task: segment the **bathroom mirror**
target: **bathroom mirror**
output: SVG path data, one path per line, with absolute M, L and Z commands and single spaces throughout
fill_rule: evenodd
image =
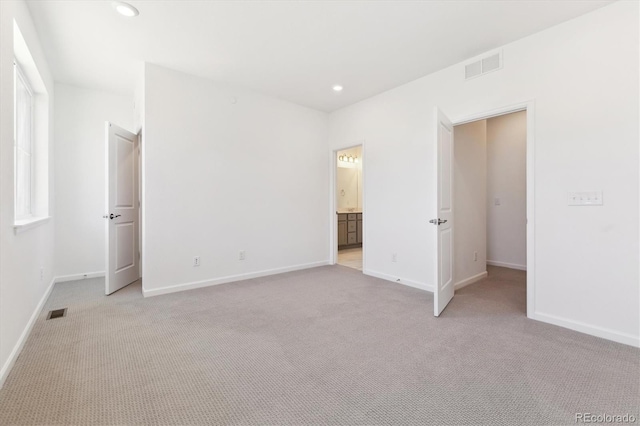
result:
M 336 175 L 336 185 L 337 209 L 339 212 L 362 211 L 362 164 L 359 160 L 361 157 L 361 147 L 354 148 L 338 153 Z M 351 161 L 346 161 L 349 156 Z

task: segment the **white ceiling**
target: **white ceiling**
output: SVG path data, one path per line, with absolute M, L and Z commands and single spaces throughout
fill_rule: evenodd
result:
M 224 1 L 130 0 L 141 11 L 137 18 L 124 18 L 115 12 L 110 1 L 85 1 L 33 0 L 28 3 L 56 80 L 65 83 L 133 94 L 138 63 L 145 61 L 204 77 L 240 85 L 319 110 L 331 111 L 356 102 L 466 59 L 596 9 L 611 2 L 598 0 L 566 1 L 559 0 L 461 1 L 272 1 L 252 2 Z M 344 85 L 344 92 L 337 94 L 330 89 L 335 84 Z

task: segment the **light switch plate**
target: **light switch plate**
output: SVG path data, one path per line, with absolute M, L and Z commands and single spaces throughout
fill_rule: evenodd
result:
M 567 196 L 568 198 L 568 206 L 599 206 L 603 205 L 603 200 L 602 191 L 590 191 L 586 192 L 569 192 Z

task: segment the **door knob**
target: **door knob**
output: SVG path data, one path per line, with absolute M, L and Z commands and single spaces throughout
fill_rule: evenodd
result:
M 104 215 L 103 218 L 108 219 L 112 219 L 122 216 L 119 214 L 115 215 L 112 213 L 109 215 Z
M 435 225 L 439 225 L 447 222 L 447 220 L 442 220 L 438 218 L 439 219 L 433 219 L 428 222 L 431 223 Z

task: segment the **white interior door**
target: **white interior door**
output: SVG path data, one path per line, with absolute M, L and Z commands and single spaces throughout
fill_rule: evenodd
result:
M 110 294 L 140 278 L 139 257 L 139 222 L 138 137 L 132 133 L 125 130 L 107 121 L 106 126 L 107 175 L 107 213 L 104 217 L 107 223 L 106 228 L 106 263 L 107 267 L 106 276 L 106 295 Z
M 437 122 L 437 207 L 438 217 L 429 221 L 437 227 L 437 275 L 434 296 L 434 315 L 439 316 L 454 296 L 453 269 L 453 138 L 454 132 L 452 123 L 440 110 L 436 108 Z

